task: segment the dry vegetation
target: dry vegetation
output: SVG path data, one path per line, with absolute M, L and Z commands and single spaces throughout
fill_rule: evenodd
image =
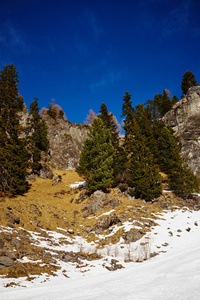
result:
M 33 237 L 31 232 L 35 232 L 40 238 L 44 238 L 49 241 L 49 245 L 53 246 L 53 242 L 48 235 L 48 231 L 56 231 L 71 237 L 78 236 L 84 237 L 89 242 L 95 242 L 97 249 L 106 248 L 107 245 L 117 243 L 124 234 L 123 228 L 120 227 L 123 222 L 127 221 L 134 222 L 134 226 L 140 226 L 139 235 L 141 236 L 150 230 L 151 226 L 155 226 L 158 213 L 165 209 L 173 209 L 178 206 L 188 205 L 191 209 L 194 204 L 192 200 L 184 202 L 176 197 L 170 192 L 166 192 L 160 198 L 153 202 L 147 203 L 143 200 L 129 200 L 117 189 L 113 189 L 107 194 L 103 204 L 99 202 L 100 207 L 94 214 L 89 210 L 92 202 L 92 197 L 86 197 L 84 190 L 76 189 L 71 189 L 68 185 L 84 180 L 74 171 L 54 170 L 55 179 L 62 178 L 61 181 L 36 178 L 27 194 L 13 198 L 0 198 L 0 240 L 4 241 L 4 247 L 0 247 L 0 256 L 7 256 L 15 260 L 14 265 L 1 269 L 0 267 L 0 275 L 14 278 L 24 276 L 29 280 L 34 276 L 43 273 L 54 275 L 59 268 L 54 257 L 49 253 L 48 248 L 41 247 Z M 88 254 L 84 252 L 80 244 L 79 256 L 70 253 L 70 261 L 78 262 L 80 257 L 86 257 L 91 260 L 100 258 L 96 253 Z M 59 253 L 55 251 L 55 256 L 64 257 L 67 253 Z M 28 261 L 22 263 L 19 258 L 27 257 Z M 120 226 L 118 230 L 112 232 L 114 225 Z M 63 245 L 67 241 L 60 239 L 59 244 Z M 112 211 L 107 216 L 103 213 Z M 21 245 L 15 242 L 17 240 L 21 241 Z M 115 205 L 112 207 L 113 200 Z

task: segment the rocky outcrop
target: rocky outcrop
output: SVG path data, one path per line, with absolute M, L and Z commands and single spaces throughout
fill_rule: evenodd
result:
M 79 159 L 83 144 L 88 135 L 88 126 L 83 124 L 74 123 L 64 120 L 55 120 L 50 117 L 46 115 L 44 118 L 47 124 L 48 128 L 48 136 L 50 143 L 50 148 L 49 153 L 51 166 L 57 169 L 74 169 L 78 164 Z
M 179 102 L 177 102 L 169 112 L 165 115 L 163 119 L 167 125 L 173 128 L 177 137 L 178 136 L 180 141 L 182 145 L 182 153 L 187 162 L 188 167 L 200 178 L 200 125 L 199 127 L 200 121 L 200 86 L 195 86 L 190 88 L 186 96 L 182 98 Z
M 76 123 L 61 119 L 54 119 L 47 115 L 43 115 L 42 118 L 45 120 L 48 127 L 48 137 L 50 144 L 49 154 L 48 157 L 43 157 L 43 161 L 52 167 L 56 169 L 62 169 L 66 170 L 75 169 L 78 164 L 80 156 L 81 151 L 84 143 L 88 135 L 88 125 Z M 21 127 L 25 130 L 29 118 L 29 114 L 26 107 L 24 107 L 23 111 L 20 115 L 21 120 L 20 121 Z M 51 178 L 52 176 L 49 170 L 44 169 L 40 175 L 44 178 Z M 25 137 L 25 135 L 22 130 L 22 137 Z

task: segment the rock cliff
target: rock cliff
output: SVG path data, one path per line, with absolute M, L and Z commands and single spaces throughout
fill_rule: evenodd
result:
M 47 115 L 43 116 L 47 124 L 48 128 L 48 136 L 50 143 L 50 148 L 49 152 L 50 158 L 50 165 L 57 169 L 63 169 L 67 170 L 73 169 L 77 166 L 82 148 L 84 142 L 88 135 L 88 126 L 83 124 L 74 123 L 64 120 L 59 120 L 61 119 L 55 120 Z
M 200 86 L 195 86 L 190 88 L 186 96 L 182 98 L 179 102 L 177 102 L 169 112 L 165 115 L 163 119 L 166 124 L 172 127 L 179 139 L 182 144 L 182 152 L 183 156 L 186 160 L 189 168 L 200 178 L 200 116 Z

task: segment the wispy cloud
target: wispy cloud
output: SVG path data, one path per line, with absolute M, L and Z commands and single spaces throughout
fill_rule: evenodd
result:
M 4 22 L 6 23 L 1 24 L 0 29 L 0 48 L 5 52 L 9 51 L 9 53 L 26 53 L 27 49 L 26 43 L 25 42 L 20 32 L 14 27 L 12 23 L 8 22 Z
M 87 21 L 91 32 L 96 42 L 98 42 L 103 32 L 103 28 L 100 26 L 97 18 L 93 12 L 86 12 L 85 15 Z
M 182 3 L 174 9 L 170 11 L 166 18 L 162 27 L 162 34 L 164 38 L 174 34 L 175 33 L 177 33 L 184 32 L 184 31 L 189 23 L 190 13 L 189 6 L 189 2 L 187 1 L 185 1 Z
M 97 91 L 95 90 L 102 87 L 106 87 L 115 82 L 120 80 L 121 78 L 121 73 L 120 71 L 116 72 L 111 71 L 106 74 L 102 76 L 98 79 L 93 81 L 90 86 L 91 91 L 93 92 Z

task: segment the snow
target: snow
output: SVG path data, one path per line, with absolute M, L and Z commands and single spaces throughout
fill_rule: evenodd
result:
M 70 184 L 70 188 L 74 189 L 83 187 L 87 185 L 86 181 L 80 181 L 82 182 L 77 182 L 73 184 Z
M 127 251 L 125 243 L 121 249 L 122 244 L 122 240 L 116 245 L 110 245 L 109 253 L 102 259 L 97 261 L 90 261 L 86 267 L 83 266 L 87 261 L 82 261 L 80 268 L 76 268 L 73 264 L 61 262 L 62 267 L 66 269 L 66 273 L 70 278 L 63 277 L 61 270 L 57 277 L 49 277 L 48 281 L 44 282 L 46 277 L 44 275 L 36 278 L 33 282 L 26 281 L 22 278 L 18 279 L 8 279 L 0 278 L 0 300 L 28 300 L 51 300 L 55 299 L 62 300 L 66 299 L 73 300 L 77 299 L 86 300 L 126 299 L 137 300 L 143 299 L 147 300 L 190 299 L 200 299 L 200 211 L 191 211 L 185 208 L 180 210 L 176 210 L 159 214 L 160 219 L 155 221 L 160 225 L 154 227 L 148 234 L 135 243 L 129 244 L 129 254 L 136 255 L 141 255 L 144 246 L 140 246 L 142 242 L 148 241 L 146 251 L 159 253 L 159 255 L 139 263 L 134 262 L 124 263 L 123 253 L 117 252 L 115 256 L 112 247 L 118 247 L 123 251 Z M 108 264 L 112 258 L 117 259 L 125 268 L 117 270 L 113 272 L 107 270 L 102 264 Z M 67 245 L 70 247 L 78 247 L 81 242 L 84 247 L 91 247 L 96 245 L 87 243 L 78 236 L 71 240 L 76 244 Z M 5 284 L 13 281 L 18 282 L 27 287 L 12 287 L 4 288 Z M 56 242 L 65 236 L 60 233 L 48 233 L 53 236 Z M 40 239 L 36 234 L 33 238 Z M 48 246 L 50 249 L 57 246 Z M 125 227 L 129 227 L 128 222 Z M 38 242 L 46 243 L 42 240 Z

